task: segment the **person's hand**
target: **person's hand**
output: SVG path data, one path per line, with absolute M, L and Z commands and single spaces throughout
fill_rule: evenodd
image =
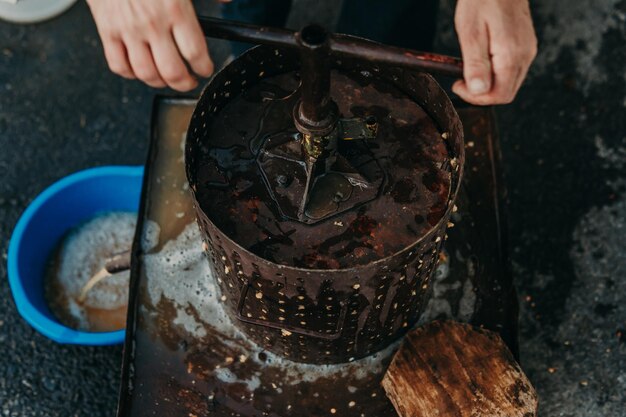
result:
M 464 100 L 477 105 L 504 104 L 512 101 L 521 85 L 537 52 L 537 43 L 529 8 L 528 0 L 458 0 L 455 16 L 455 25 L 459 38 L 464 64 L 464 79 L 456 81 L 451 89 Z
M 126 78 L 137 78 L 149 85 L 158 88 L 167 86 L 180 91 L 187 91 L 197 87 L 197 81 L 192 73 L 205 78 L 213 73 L 213 64 L 209 56 L 207 45 L 195 13 L 191 0 L 87 0 L 97 26 L 102 41 L 107 62 L 111 71 Z

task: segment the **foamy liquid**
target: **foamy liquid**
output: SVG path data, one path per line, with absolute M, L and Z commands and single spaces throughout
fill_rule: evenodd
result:
M 49 260 L 46 281 L 46 299 L 53 314 L 64 324 L 75 329 L 93 331 L 110 331 L 125 328 L 130 271 L 123 271 L 104 278 L 91 288 L 82 302 L 79 301 L 81 292 L 86 283 L 105 266 L 106 261 L 116 254 L 130 250 L 133 241 L 137 219 L 136 213 L 124 212 L 107 212 L 99 215 L 71 230 L 64 238 Z

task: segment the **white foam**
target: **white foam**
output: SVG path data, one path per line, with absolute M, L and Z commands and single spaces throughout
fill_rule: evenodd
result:
M 215 376 L 223 382 L 228 383 L 241 383 L 246 384 L 249 392 L 253 392 L 262 385 L 260 379 L 257 375 L 253 375 L 248 379 L 241 379 L 234 374 L 231 369 L 223 367 L 215 370 Z
M 359 379 L 368 377 L 373 373 L 382 372 L 384 363 L 398 347 L 399 342 L 393 344 L 384 350 L 363 359 L 341 364 L 323 365 L 294 362 L 268 352 L 252 342 L 236 328 L 226 313 L 220 301 L 221 294 L 211 273 L 208 261 L 203 252 L 199 229 L 195 223 L 190 223 L 177 238 L 166 243 L 161 251 L 146 255 L 144 261 L 146 272 L 148 293 L 152 304 L 156 306 L 163 297 L 175 304 L 179 313 L 174 321 L 192 337 L 201 339 L 205 335 L 204 326 L 210 326 L 223 337 L 224 343 L 228 345 L 230 340 L 236 340 L 239 349 L 243 346 L 249 359 L 266 368 L 280 368 L 289 383 L 296 384 L 302 381 L 313 382 L 320 378 L 337 378 L 351 374 Z M 254 385 L 256 382 L 237 377 L 233 370 L 225 371 L 220 368 L 216 370 L 218 377 L 226 382 L 230 381 Z M 188 306 L 192 306 L 197 314 L 181 314 Z M 266 356 L 265 362 L 260 360 L 258 355 L 263 352 Z
M 104 267 L 106 260 L 118 253 L 126 251 L 131 248 L 134 235 L 137 217 L 135 213 L 123 212 L 110 212 L 96 216 L 71 232 L 63 242 L 60 251 L 57 279 L 59 286 L 67 297 L 69 313 L 79 321 L 81 328 L 87 327 L 86 315 L 83 307 L 74 301 L 79 297 L 82 289 L 92 276 Z M 88 292 L 83 304 L 88 307 L 101 309 L 112 310 L 125 306 L 128 302 L 129 271 L 124 271 L 106 278 L 101 281 Z

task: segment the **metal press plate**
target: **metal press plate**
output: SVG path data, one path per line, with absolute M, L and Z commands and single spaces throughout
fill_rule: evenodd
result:
M 249 342 L 234 326 L 221 307 L 222 295 L 214 282 L 204 254 L 185 177 L 183 154 L 185 132 L 196 101 L 187 99 L 158 98 L 155 102 L 151 148 L 146 168 L 142 204 L 134 252 L 129 313 L 118 412 L 118 416 L 295 416 L 312 415 L 373 416 L 380 417 L 396 415 L 379 384 L 396 345 L 373 356 L 346 364 L 319 366 L 285 361 Z M 466 108 L 458 110 L 465 127 L 467 158 L 465 176 L 446 246 L 446 255 L 437 271 L 432 295 L 426 309 L 424 321 L 447 317 L 480 325 L 499 332 L 513 352 L 517 352 L 517 303 L 508 268 L 502 205 L 504 196 L 500 180 L 498 144 L 492 110 L 481 108 Z

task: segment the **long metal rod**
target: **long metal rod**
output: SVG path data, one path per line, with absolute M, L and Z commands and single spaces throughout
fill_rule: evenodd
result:
M 266 27 L 241 22 L 231 21 L 209 17 L 203 17 L 198 17 L 202 29 L 206 37 L 220 38 L 229 40 L 283 47 L 294 48 L 298 47 L 295 36 L 295 32 L 287 29 Z
M 385 45 L 369 40 L 352 37 L 344 37 L 340 35 L 330 35 L 330 55 L 339 58 L 357 58 L 377 63 L 461 78 L 463 73 L 463 64 L 459 58 Z M 230 21 L 208 17 L 198 17 L 205 36 L 230 40 L 288 48 L 300 48 L 296 39 L 296 32 L 287 29 L 264 27 L 240 22 Z
M 334 129 L 338 115 L 337 107 L 330 96 L 331 74 L 331 64 L 329 56 L 329 50 L 330 40 L 329 35 L 320 25 L 309 25 L 295 35 L 299 45 L 301 69 L 300 74 L 302 80 L 301 87 L 301 101 L 295 111 L 296 125 L 305 136 L 309 135 L 322 136 L 329 135 Z
M 330 50 L 334 56 L 341 57 L 357 58 L 386 65 L 405 68 L 459 78 L 463 77 L 463 64 L 461 59 L 449 56 L 385 45 L 365 39 L 333 36 L 331 39 Z

